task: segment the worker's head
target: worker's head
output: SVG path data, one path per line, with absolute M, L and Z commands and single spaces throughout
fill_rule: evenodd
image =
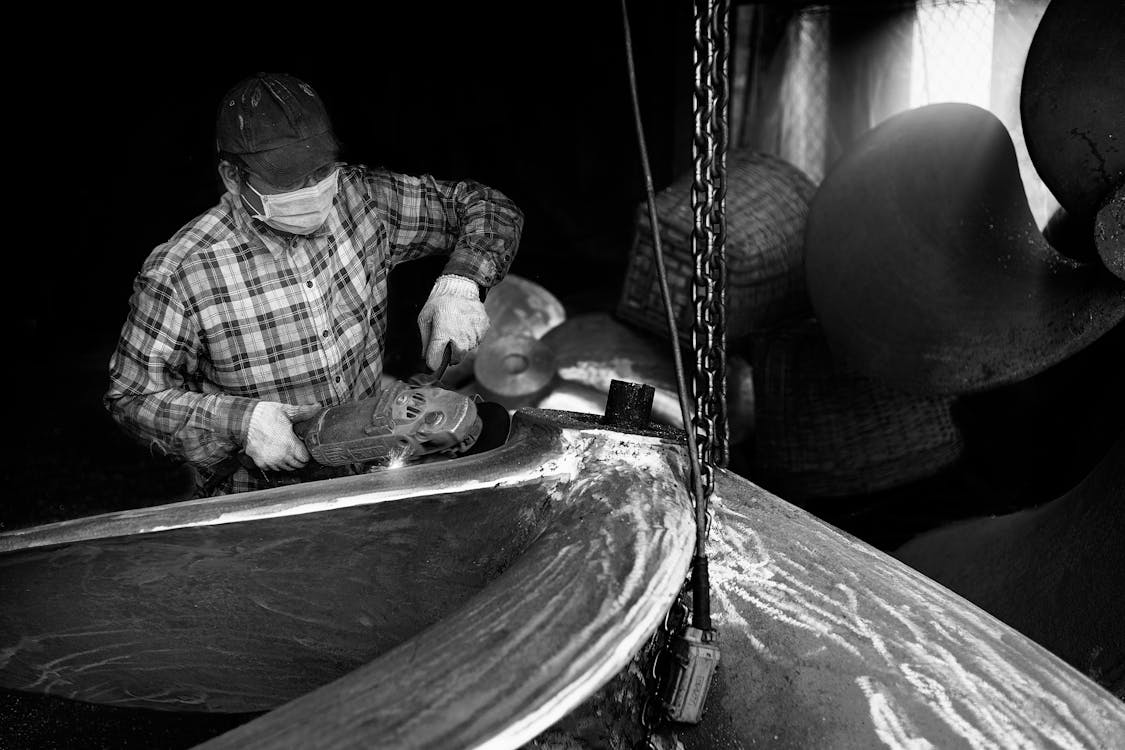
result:
M 236 84 L 221 100 L 217 119 L 216 142 L 219 158 L 219 172 L 226 188 L 239 198 L 250 213 L 278 229 L 299 234 L 310 233 L 321 225 L 329 212 L 335 195 L 338 146 L 323 102 L 308 83 L 284 74 L 259 73 Z

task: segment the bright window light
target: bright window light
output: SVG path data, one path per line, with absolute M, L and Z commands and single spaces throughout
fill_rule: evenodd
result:
M 917 5 L 913 36 L 913 55 L 911 69 L 911 108 L 937 102 L 965 102 L 986 108 L 990 107 L 995 0 L 922 0 Z
M 828 79 L 829 13 L 825 6 L 812 6 L 801 11 L 788 30 L 790 51 L 783 74 L 781 106 L 782 110 L 781 145 L 780 155 L 802 170 L 816 183 L 824 177 L 826 150 Z

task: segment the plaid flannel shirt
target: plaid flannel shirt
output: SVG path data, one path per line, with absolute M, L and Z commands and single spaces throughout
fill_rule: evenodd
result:
M 324 226 L 308 237 L 279 233 L 251 217 L 231 193 L 152 252 L 135 281 L 130 312 L 110 364 L 111 385 L 103 401 L 117 423 L 142 443 L 193 464 L 204 478 L 214 466 L 243 447 L 252 410 L 260 400 L 331 405 L 372 395 L 379 387 L 385 338 L 388 274 L 397 263 L 440 252 L 450 256 L 443 273 L 468 277 L 487 290 L 504 277 L 517 249 L 524 219 L 518 208 L 499 192 L 470 181 L 446 182 L 428 176 L 412 177 L 360 166 L 342 167 L 335 206 Z M 266 486 L 260 474 L 241 469 L 217 491 L 243 491 Z

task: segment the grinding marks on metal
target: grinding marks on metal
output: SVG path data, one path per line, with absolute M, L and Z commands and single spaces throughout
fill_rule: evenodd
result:
M 0 643 L 5 644 L 0 685 L 113 705 L 187 711 L 269 712 L 206 747 L 518 747 L 550 727 L 620 671 L 653 632 L 678 594 L 688 568 L 695 534 L 690 499 L 683 489 L 682 444 L 653 431 L 637 434 L 607 429 L 598 418 L 525 410 L 516 415 L 508 443 L 493 451 L 445 462 L 119 513 L 0 535 Z
M 559 377 L 549 393 L 537 404 L 545 408 L 571 409 L 601 413 L 611 381 L 615 379 L 649 384 L 655 388 L 653 418 L 663 423 L 679 427 L 683 426 L 671 351 L 666 337 L 661 339 L 647 330 L 624 324 L 608 312 L 592 312 L 572 316 L 543 336 L 542 342 L 550 348 L 556 359 Z M 749 438 L 754 425 L 754 391 L 750 364 L 737 355 L 728 355 L 726 376 L 728 419 L 731 444 L 738 444 Z
M 711 688 L 706 716 L 699 725 L 665 724 L 656 732 L 657 747 L 702 750 L 745 747 L 818 748 L 1026 747 L 1113 748 L 1125 746 L 1125 703 L 1034 641 L 888 555 L 848 535 L 731 472 L 718 469 L 710 538 L 715 623 L 723 632 L 723 655 Z M 651 677 L 650 647 L 536 744 L 571 748 L 570 737 L 590 739 L 592 726 L 599 733 L 593 746 L 637 747 L 646 733 L 635 725 L 640 679 Z M 679 628 L 688 611 L 679 603 L 658 630 L 655 641 Z
M 728 472 L 718 470 L 711 537 L 715 619 L 723 634 L 723 657 L 709 701 L 707 719 L 696 727 L 675 732 L 686 750 L 756 746 L 833 748 L 838 747 L 1060 747 L 1083 748 L 1121 747 L 1125 739 L 1125 703 L 1033 641 L 916 571 Z
M 599 724 L 607 715 L 632 716 L 638 662 L 630 661 L 676 601 L 695 539 L 690 498 L 683 488 L 683 448 L 677 441 L 607 430 L 596 417 L 521 409 L 505 447 L 466 459 L 111 514 L 0 534 L 0 642 L 8 644 L 0 674 L 4 686 L 118 705 L 184 710 L 272 711 L 213 741 L 209 747 L 518 747 L 568 715 Z M 1021 746 L 1120 747 L 1125 736 L 1125 703 L 1015 630 L 909 568 L 730 472 L 718 469 L 711 536 L 715 623 L 724 631 L 724 649 L 701 725 L 667 729 L 688 750 L 734 747 Z
M 992 113 L 972 105 L 947 103 L 925 106 L 895 115 L 863 136 L 829 173 L 813 199 L 806 236 L 806 270 L 811 300 L 834 355 L 863 374 L 916 393 L 961 394 L 1018 381 L 1052 366 L 1091 343 L 1125 317 L 1125 285 L 1098 264 L 1080 264 L 1055 252 L 1038 229 L 1028 207 L 1008 130 Z

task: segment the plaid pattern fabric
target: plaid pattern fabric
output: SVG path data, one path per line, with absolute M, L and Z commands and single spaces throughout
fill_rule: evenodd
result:
M 501 193 L 471 181 L 448 182 L 349 165 L 341 169 L 339 193 L 328 221 L 318 232 L 304 237 L 277 232 L 251 217 L 231 193 L 152 252 L 135 281 L 130 312 L 110 364 L 111 385 L 103 401 L 117 423 L 142 443 L 192 463 L 203 475 L 243 445 L 253 407 L 259 400 L 330 405 L 368 396 L 377 390 L 382 369 L 388 274 L 395 264 L 437 252 L 450 255 L 443 273 L 468 277 L 486 290 L 502 280 L 516 253 L 524 219 L 519 209 Z M 242 491 L 265 487 L 263 478 L 241 469 L 217 491 Z

